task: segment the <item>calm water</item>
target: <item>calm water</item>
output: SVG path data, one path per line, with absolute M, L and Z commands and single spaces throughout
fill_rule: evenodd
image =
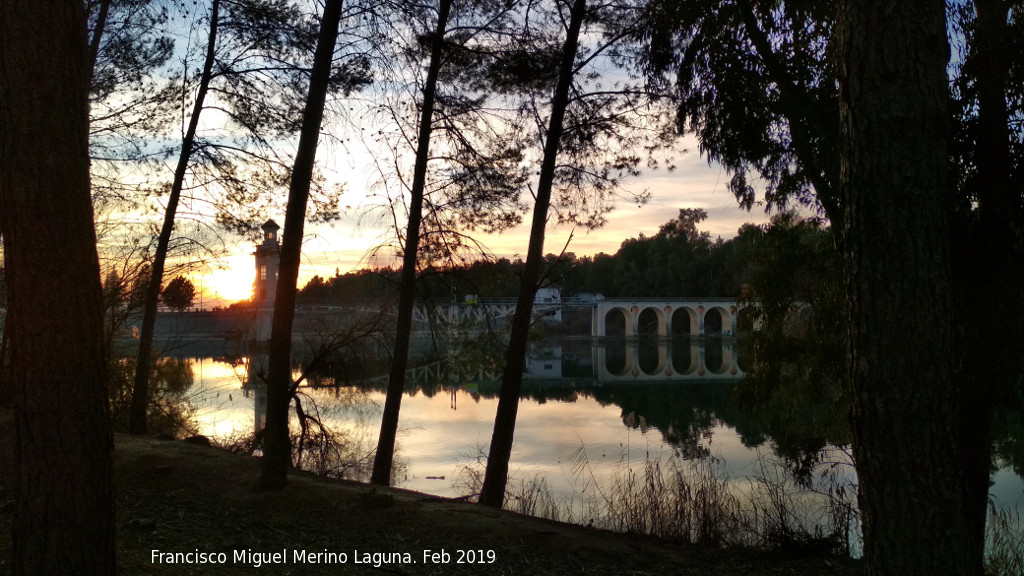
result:
M 729 383 L 644 382 L 628 384 L 632 389 L 623 392 L 624 384 L 614 383 L 598 386 L 546 379 L 541 384 L 528 382 L 519 410 L 511 467 L 514 478 L 527 479 L 540 475 L 555 493 L 566 497 L 581 491 L 594 475 L 605 482 L 628 467 L 638 468 L 649 458 L 667 459 L 676 454 L 706 453 L 721 459 L 723 470 L 740 479 L 751 472 L 758 449 L 746 446 L 734 428 L 702 416 L 699 422 L 684 418 L 651 421 L 633 406 L 635 398 L 673 399 L 672 389 L 706 397 L 713 388 L 729 387 Z M 475 462 L 488 448 L 497 404 L 497 387 L 470 382 L 425 392 L 421 387 L 403 397 L 397 453 L 405 466 L 395 481 L 404 488 L 445 496 L 463 495 L 456 483 L 462 468 Z M 244 390 L 245 365 L 234 366 L 208 357 L 194 359 L 195 383 L 189 394 L 201 433 L 222 441 L 251 433 L 257 421 L 256 404 L 263 399 L 253 390 Z M 375 446 L 385 394 L 382 390 L 336 389 L 305 389 L 307 407 L 313 400 L 332 427 L 346 431 L 354 441 L 363 443 L 367 451 Z M 683 446 L 670 440 L 680 426 L 697 433 Z M 583 453 L 592 473 L 575 474 L 573 464 L 584 461 Z M 679 413 L 691 417 L 693 409 L 711 414 L 710 407 L 694 404 Z
M 734 361 L 730 344 L 711 351 L 687 345 L 680 350 L 638 351 L 621 344 L 591 349 L 589 342 L 546 347 L 533 352 L 520 406 L 511 465 L 513 481 L 543 478 L 554 495 L 566 502 L 579 501 L 591 491 L 608 488 L 629 469 L 641 470 L 646 459 L 713 457 L 715 464 L 740 491 L 757 472 L 759 455 L 772 456 L 772 440 L 729 404 L 728 398 L 741 364 Z M 395 479 L 399 487 L 444 496 L 465 495 L 465 467 L 478 467 L 478 456 L 487 451 L 497 402 L 497 383 L 483 373 L 479 379 L 455 378 L 428 369 L 420 374 L 420 384 L 403 398 L 397 456 L 404 466 Z M 246 385 L 248 360 L 242 357 L 235 366 L 212 358 L 195 358 L 192 365 L 196 380 L 189 393 L 201 433 L 222 441 L 250 433 L 259 422 L 257 406 L 263 396 Z M 380 378 L 375 386 L 304 389 L 306 410 L 315 404 L 329 426 L 346 434 L 356 453 L 369 454 L 376 444 L 386 380 Z M 991 494 L 1000 506 L 1024 509 L 1024 481 L 1009 468 L 996 471 Z M 850 467 L 844 474 L 851 482 L 856 477 Z

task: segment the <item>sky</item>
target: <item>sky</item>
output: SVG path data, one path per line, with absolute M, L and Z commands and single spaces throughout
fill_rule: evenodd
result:
M 694 137 L 687 137 L 681 144 L 688 152 L 676 154 L 676 170 L 647 172 L 626 186 L 633 191 L 650 190 L 650 201 L 640 207 L 626 199 L 618 199 L 604 227 L 592 231 L 549 225 L 545 242 L 545 253 L 560 253 L 563 247 L 579 256 L 603 253 L 614 254 L 625 239 L 656 233 L 661 225 L 675 218 L 680 208 L 704 208 L 709 215 L 699 228 L 725 240 L 734 237 L 739 227 L 746 222 L 763 223 L 769 219 L 758 206 L 749 212 L 741 209 L 727 187 L 729 176 L 719 165 L 711 165 L 699 154 Z M 374 266 L 379 262 L 370 258 L 373 249 L 387 241 L 391 232 L 374 212 L 358 167 L 349 165 L 336 170 L 336 177 L 346 180 L 346 192 L 341 204 L 348 206 L 340 220 L 329 225 L 306 225 L 299 288 L 315 275 L 328 276 Z M 253 242 L 239 242 L 219 267 L 193 274 L 193 282 L 204 291 L 204 306 L 220 305 L 228 301 L 248 298 L 251 294 L 255 271 Z M 530 216 L 526 214 L 522 225 L 500 234 L 481 236 L 477 238 L 494 257 L 525 258 L 528 242 Z M 281 224 L 284 214 L 270 216 Z M 349 164 L 343 160 L 334 164 Z
M 669 172 L 662 169 L 647 172 L 625 186 L 633 192 L 650 191 L 650 201 L 641 207 L 627 199 L 618 199 L 603 228 L 591 231 L 549 224 L 544 253 L 560 253 L 563 248 L 580 256 L 616 252 L 624 239 L 656 234 L 661 225 L 675 218 L 681 208 L 705 208 L 709 217 L 700 227 L 714 237 L 732 238 L 744 222 L 763 223 L 767 218 L 759 208 L 750 213 L 740 209 L 727 187 L 729 176 L 719 165 L 711 165 L 699 154 L 696 140 L 692 135 L 683 139 L 674 157 L 675 170 Z M 374 260 L 370 254 L 395 236 L 379 209 L 374 211 L 375 199 L 369 191 L 378 174 L 371 168 L 373 156 L 366 135 L 378 128 L 388 131 L 387 125 L 374 126 L 382 118 L 367 116 L 354 123 L 351 135 L 340 124 L 324 131 L 335 136 L 323 139 L 317 153 L 318 164 L 329 184 L 340 183 L 347 189 L 339 204 L 345 208 L 341 219 L 328 225 L 306 225 L 303 243 L 303 257 L 299 278 L 300 288 L 315 275 L 326 276 L 374 266 L 392 264 L 388 259 L 394 252 L 381 251 L 382 259 Z M 253 242 L 240 242 L 229 247 L 230 254 L 208 270 L 192 273 L 192 280 L 212 304 L 250 298 L 255 272 Z M 491 256 L 511 258 L 525 257 L 528 245 L 530 214 L 523 214 L 523 225 L 499 234 L 475 237 Z M 339 110 L 332 112 L 350 118 L 359 117 L 380 104 L 373 95 L 345 97 Z M 603 68 L 599 59 L 590 64 L 601 70 L 601 81 L 613 85 L 632 82 L 624 72 Z M 222 116 L 204 114 L 203 125 L 206 130 L 217 130 L 226 122 Z M 284 222 L 284 213 L 267 215 L 280 224 Z M 347 149 L 343 146 L 368 147 L 361 150 Z

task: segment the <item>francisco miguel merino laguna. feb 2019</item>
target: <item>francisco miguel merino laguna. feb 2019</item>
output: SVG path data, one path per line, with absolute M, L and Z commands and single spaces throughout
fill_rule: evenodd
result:
M 243 564 L 255 567 L 272 564 L 360 564 L 371 565 L 378 568 L 385 565 L 414 564 L 420 562 L 427 564 L 447 564 L 453 561 L 460 564 L 494 563 L 497 557 L 493 550 L 458 550 L 451 553 L 444 550 L 422 550 L 422 560 L 417 560 L 408 552 L 361 552 L 355 549 L 350 553 L 324 550 L 316 551 L 283 548 L 279 551 L 272 552 L 254 551 L 250 549 L 236 550 L 229 552 L 204 552 L 197 549 L 187 552 L 168 552 L 157 550 L 151 550 L 151 563 L 156 564 L 198 565 L 203 564 Z

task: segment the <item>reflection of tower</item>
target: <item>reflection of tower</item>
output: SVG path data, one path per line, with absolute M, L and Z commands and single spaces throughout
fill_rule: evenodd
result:
M 255 260 L 254 304 L 256 311 L 255 340 L 260 341 L 269 340 L 273 305 L 276 292 L 280 253 L 280 245 L 278 239 L 279 226 L 271 219 L 262 225 L 263 235 L 263 243 L 256 247 Z
M 260 363 L 256 357 L 251 357 L 246 367 L 245 379 L 243 385 L 243 389 L 246 397 L 248 398 L 251 392 L 254 397 L 254 433 L 260 431 L 264 428 L 267 405 L 267 387 L 263 377 L 255 373 L 258 370 L 255 365 L 261 365 L 265 367 L 265 362 Z
M 258 432 L 264 429 L 264 419 L 267 408 L 267 388 L 265 383 L 261 381 L 253 384 L 253 388 L 255 393 L 254 404 L 254 432 Z

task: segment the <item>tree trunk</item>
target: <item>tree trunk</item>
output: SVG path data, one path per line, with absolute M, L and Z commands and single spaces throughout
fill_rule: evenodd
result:
M 344 0 L 328 0 L 325 4 L 314 57 L 314 62 L 290 185 L 281 250 L 279 273 L 271 332 L 267 385 L 267 410 L 264 434 L 264 452 L 259 487 L 263 489 L 280 489 L 286 485 L 291 453 L 288 420 L 289 407 L 293 392 L 291 373 L 291 343 L 299 265 L 306 208 L 310 190 L 333 58 Z
M 89 78 L 85 4 L 58 0 L 30 2 L 0 1 L 0 218 L 9 291 L 11 362 L 15 410 L 17 477 L 13 535 L 14 545 L 13 574 L 115 574 L 114 501 L 112 487 L 112 441 L 105 385 L 101 288 L 89 187 L 88 126 Z
M 948 56 L 944 2 L 904 2 L 889 0 L 871 2 L 849 1 L 841 3 L 839 18 L 841 115 L 841 196 L 845 213 L 843 229 L 847 297 L 850 317 L 849 369 L 854 456 L 860 481 L 859 500 L 863 521 L 864 555 L 870 574 L 969 574 L 974 570 L 969 564 L 967 527 L 963 518 L 961 452 L 957 418 L 958 392 L 954 372 L 950 266 L 946 187 L 948 123 L 946 67 Z
M 514 437 L 532 309 L 538 287 L 543 260 L 543 248 L 547 218 L 561 136 L 572 83 L 579 36 L 586 9 L 586 0 L 574 0 L 571 10 L 569 25 L 560 63 L 558 80 L 552 99 L 551 112 L 538 184 L 528 250 L 512 325 L 496 415 L 488 457 L 485 476 L 479 502 L 487 506 L 500 507 L 503 503 L 508 477 L 508 469 Z
M 452 0 L 439 0 L 438 18 L 425 82 L 412 186 L 410 192 L 410 201 L 399 293 L 399 303 L 393 356 L 378 442 L 371 478 L 371 483 L 385 486 L 390 484 L 400 409 L 408 362 L 416 284 L 418 247 L 431 134 L 437 81 L 440 69 L 446 28 Z
M 129 433 L 136 435 L 145 435 L 147 426 L 146 418 L 149 401 L 149 381 L 153 338 L 163 275 L 177 208 L 185 176 L 191 156 L 200 117 L 212 75 L 219 18 L 220 0 L 213 0 L 206 57 L 189 124 L 183 139 L 162 226 L 153 260 L 149 282 L 146 288 L 143 313 L 129 421 Z
M 90 41 L 89 54 L 89 65 L 90 75 L 94 74 L 102 40 L 109 11 L 111 0 L 100 0 L 98 6 L 98 11 L 92 37 Z
M 963 329 L 964 360 L 959 378 L 961 385 L 961 435 L 964 477 L 964 517 L 968 520 L 971 564 L 980 576 L 983 567 L 991 459 L 993 413 L 1001 391 L 1011 391 L 1021 369 L 1021 307 L 1018 292 L 1021 279 L 1019 257 L 1015 256 L 1015 218 L 1019 212 L 1015 205 L 1010 178 L 1011 167 L 1009 115 L 1007 107 L 1009 64 L 1008 4 L 999 0 L 974 0 L 977 16 L 972 51 L 978 100 L 978 120 L 976 144 L 978 205 L 979 220 L 966 223 L 970 229 L 954 236 L 957 308 Z

